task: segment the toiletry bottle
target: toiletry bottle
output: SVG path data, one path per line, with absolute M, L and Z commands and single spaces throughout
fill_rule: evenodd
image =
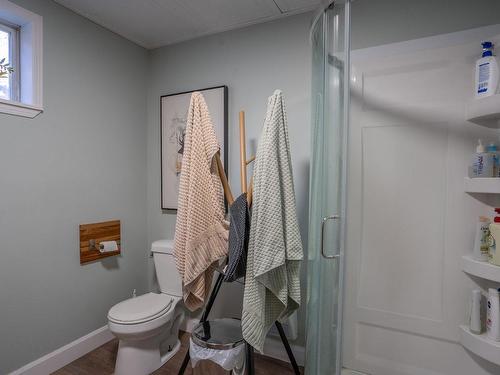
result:
M 480 138 L 476 147 L 476 153 L 473 154 L 472 167 L 472 177 L 493 177 L 493 155 L 487 152 L 486 152 L 485 148 Z
M 500 174 L 499 167 L 499 155 L 497 146 L 495 143 L 491 143 L 487 146 L 486 151 L 492 155 L 493 161 L 493 170 L 492 177 L 499 177 L 499 172 Z
M 499 70 L 498 63 L 493 53 L 493 43 L 489 41 L 486 41 L 482 43 L 483 48 L 482 57 L 476 61 L 475 86 L 475 94 L 476 98 L 486 97 L 495 94 L 497 89 L 499 77 Z
M 473 258 L 478 261 L 488 262 L 489 258 L 489 243 L 488 238 L 490 234 L 490 221 L 488 217 L 480 216 L 477 224 L 475 237 L 473 251 Z
M 487 334 L 488 338 L 494 341 L 500 341 L 500 298 L 499 289 L 489 288 L 488 292 L 487 309 L 487 315 L 486 324 Z
M 490 233 L 488 237 L 489 251 L 489 260 L 488 258 L 489 263 L 500 266 L 500 248 L 497 249 L 496 243 L 500 244 L 500 208 L 495 208 L 495 215 L 494 222 L 489 225 Z
M 481 334 L 482 330 L 481 321 L 481 291 L 477 289 L 472 291 L 471 311 L 470 314 L 470 331 L 475 334 Z

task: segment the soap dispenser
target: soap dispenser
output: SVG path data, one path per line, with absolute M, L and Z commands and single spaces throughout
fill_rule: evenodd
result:
M 489 96 L 496 94 L 499 78 L 499 70 L 498 63 L 493 53 L 494 44 L 488 40 L 482 43 L 483 50 L 482 57 L 478 59 L 476 63 L 475 82 L 475 97 L 478 98 Z

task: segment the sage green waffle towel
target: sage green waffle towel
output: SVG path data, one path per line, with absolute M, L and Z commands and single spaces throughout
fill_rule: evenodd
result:
M 282 92 L 278 90 L 268 99 L 267 113 L 255 158 L 253 203 L 247 261 L 242 320 L 243 338 L 256 349 L 262 353 L 264 341 L 269 330 L 276 320 L 284 321 L 300 304 L 300 266 L 303 255 L 302 243 L 297 219 L 287 122 Z

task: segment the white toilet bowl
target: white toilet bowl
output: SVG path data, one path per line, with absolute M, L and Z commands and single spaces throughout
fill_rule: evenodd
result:
M 153 243 L 152 247 L 157 275 L 160 286 L 161 293 L 149 293 L 123 301 L 113 306 L 108 313 L 108 325 L 110 330 L 119 340 L 119 347 L 115 367 L 115 375 L 144 375 L 152 373 L 168 361 L 180 349 L 180 342 L 178 337 L 179 327 L 184 317 L 184 311 L 182 301 L 182 290 L 180 280 L 173 257 L 173 242 L 164 240 Z
M 119 346 L 115 368 L 115 375 L 145 375 L 155 371 L 170 359 L 180 349 L 180 343 L 178 338 L 179 326 L 184 316 L 179 297 L 171 296 L 164 294 L 149 293 L 144 295 L 121 302 L 111 308 L 108 314 L 108 325 L 110 330 L 119 340 Z

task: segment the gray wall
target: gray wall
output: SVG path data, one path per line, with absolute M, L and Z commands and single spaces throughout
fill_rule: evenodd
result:
M 0 114 L 0 373 L 5 374 L 106 324 L 107 309 L 115 303 L 130 296 L 134 287 L 143 293 L 146 288 L 146 89 L 148 56 L 145 50 L 48 0 L 15 0 L 17 4 L 44 16 L 44 92 L 45 112 L 33 120 Z M 79 266 L 78 224 L 118 218 L 122 221 L 123 256 L 105 261 Z
M 283 90 L 287 104 L 294 174 L 299 217 L 304 243 L 307 239 L 309 158 L 310 144 L 310 57 L 308 32 L 311 15 L 306 14 L 279 21 L 228 32 L 154 50 L 151 54 L 151 71 L 148 104 L 148 241 L 174 237 L 176 214 L 161 212 L 160 205 L 159 110 L 159 95 L 225 84 L 229 87 L 229 179 L 235 195 L 240 194 L 239 169 L 239 149 L 238 110 L 246 110 L 248 153 L 254 152 L 258 140 L 265 115 L 267 99 L 277 87 Z M 237 285 L 226 287 L 217 306 L 226 306 L 226 314 L 241 315 L 239 308 L 242 296 Z

